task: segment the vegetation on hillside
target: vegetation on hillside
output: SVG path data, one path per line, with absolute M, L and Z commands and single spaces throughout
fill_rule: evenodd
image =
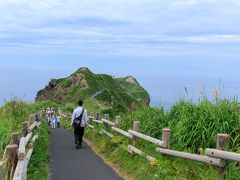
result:
M 111 119 L 116 115 L 122 115 L 121 128 L 125 130 L 132 129 L 133 121 L 137 120 L 140 121 L 140 132 L 156 138 L 161 139 L 163 128 L 167 127 L 172 130 L 171 139 L 171 149 L 200 154 L 204 154 L 205 148 L 216 148 L 216 137 L 217 133 L 226 133 L 231 136 L 229 150 L 236 152 L 240 152 L 240 104 L 235 100 L 222 100 L 216 99 L 213 103 L 205 98 L 197 104 L 186 100 L 180 100 L 169 109 L 167 111 L 162 108 L 152 108 L 140 105 L 138 109 L 126 112 L 122 105 L 129 107 L 128 103 L 132 102 L 131 98 L 136 100 L 144 96 L 140 87 L 133 84 L 125 88 L 126 93 L 122 93 L 124 88 L 123 84 L 126 83 L 126 79 L 117 79 L 118 83 L 111 77 L 106 75 L 94 75 L 88 71 L 84 76 L 91 80 L 86 85 L 91 87 L 89 91 L 79 93 L 73 89 L 66 94 L 62 94 L 57 90 L 52 96 L 54 100 L 46 102 L 42 101 L 32 104 L 28 104 L 18 100 L 14 100 L 5 104 L 0 110 L 0 154 L 2 155 L 5 146 L 9 143 L 11 133 L 17 131 L 21 131 L 21 122 L 26 121 L 29 115 L 44 107 L 60 107 L 64 113 L 70 115 L 76 106 L 76 102 L 79 97 L 85 98 L 84 105 L 88 112 L 98 112 L 110 114 Z M 120 170 L 123 174 L 130 174 L 136 179 L 216 179 L 216 173 L 214 167 L 187 160 L 161 155 L 155 152 L 157 146 L 142 140 L 139 141 L 138 148 L 157 159 L 157 161 L 148 164 L 144 157 L 135 156 L 130 154 L 126 151 L 126 146 L 131 143 L 128 139 L 118 135 L 113 132 L 116 136 L 112 139 L 100 135 L 87 128 L 86 136 L 108 160 L 115 164 L 119 164 Z M 43 128 L 38 132 L 42 135 L 35 148 L 29 167 L 28 179 L 45 179 L 48 175 L 47 165 L 49 160 L 49 157 L 47 149 L 49 140 L 49 133 L 47 124 L 43 123 Z M 240 178 L 239 172 L 240 168 L 237 164 L 232 162 L 227 164 L 228 172 L 227 179 L 236 180 Z M 57 93 L 65 97 L 72 98 L 72 101 L 67 103 L 60 101 L 55 102 Z M 112 94 L 115 94 L 116 100 L 120 102 L 119 107 L 117 102 L 113 107 L 107 102 Z M 109 88 L 100 95 L 95 98 L 89 98 L 89 96 L 107 86 Z M 67 79 L 56 80 L 60 87 L 65 86 L 67 87 L 71 86 Z M 62 126 L 66 128 L 70 128 L 70 123 L 68 119 L 62 118 Z M 75 73 L 79 76 L 79 71 Z M 96 126 L 100 130 L 101 126 Z
M 172 148 L 173 147 L 176 149 L 186 149 L 190 148 L 196 153 L 198 148 L 207 148 L 209 147 L 214 148 L 216 145 L 216 138 L 217 133 L 228 133 L 231 137 L 231 141 L 230 143 L 232 147 L 239 148 L 240 136 L 240 104 L 235 101 L 223 100 L 212 103 L 205 99 L 198 104 L 196 104 L 187 101 L 181 100 L 171 107 L 170 110 L 165 112 L 163 109 L 151 108 L 140 109 L 133 112 L 127 115 L 124 115 L 124 120 L 122 124 L 122 128 L 126 129 L 130 129 L 134 120 L 140 121 L 141 125 L 141 131 L 149 135 L 157 138 L 161 138 L 161 131 L 164 127 L 168 127 L 173 131 L 171 139 Z
M 171 149 L 195 153 L 200 154 L 204 154 L 204 149 L 208 147 L 215 148 L 216 142 L 216 133 L 227 133 L 231 135 L 230 146 L 230 150 L 236 152 L 240 152 L 239 137 L 240 126 L 239 128 L 240 105 L 237 101 L 223 100 L 218 100 L 214 102 L 210 102 L 206 99 L 197 104 L 187 101 L 181 100 L 166 111 L 162 108 L 144 108 L 138 109 L 126 114 L 121 114 L 122 118 L 121 128 L 127 130 L 132 128 L 133 121 L 137 120 L 141 123 L 140 131 L 145 134 L 161 139 L 161 129 L 167 127 L 172 130 L 171 143 Z M 157 161 L 153 163 L 147 163 L 143 157 L 135 156 L 128 153 L 124 147 L 131 143 L 128 139 L 118 135 L 112 139 L 93 133 L 90 129 L 86 131 L 86 137 L 93 142 L 99 151 L 106 156 L 108 160 L 120 166 L 120 171 L 124 174 L 131 174 L 137 179 L 166 179 L 170 179 L 178 177 L 180 179 L 213 179 L 217 177 L 213 167 L 181 159 L 167 156 L 163 156 L 155 152 L 156 146 L 147 142 L 141 140 L 138 146 L 138 148 L 155 157 Z M 65 104 L 59 104 L 52 102 L 38 102 L 34 104 L 28 104 L 18 100 L 13 100 L 1 108 L 0 111 L 1 155 L 5 146 L 9 143 L 11 133 L 17 131 L 21 130 L 21 122 L 26 121 L 29 114 L 33 113 L 42 108 L 50 106 L 55 107 L 60 107 L 65 112 L 71 113 L 75 106 L 73 103 Z M 49 133 L 47 124 L 45 122 L 39 132 L 41 138 L 36 144 L 32 158 L 29 165 L 28 179 L 46 179 L 48 176 L 48 168 L 49 157 L 47 149 L 49 141 Z M 92 99 L 89 99 L 84 103 L 89 112 L 95 112 L 101 110 L 102 114 L 107 113 L 106 107 Z M 239 167 L 234 163 L 228 163 L 228 179 L 239 179 Z M 63 118 L 62 123 L 63 127 L 69 128 L 69 120 Z M 111 116 L 117 115 L 117 111 Z
M 6 102 L 4 106 L 0 108 L 0 154 L 1 156 L 5 147 L 10 141 L 11 134 L 14 132 L 21 132 L 21 126 L 22 122 L 28 121 L 29 115 L 36 112 L 42 108 L 43 107 L 50 103 L 48 102 L 42 102 L 29 104 L 20 100 L 16 98 L 15 97 L 12 101 Z
M 88 100 L 89 98 L 93 100 L 98 104 L 104 106 L 106 110 L 110 111 L 119 112 L 126 111 L 148 105 L 150 101 L 149 95 L 145 89 L 139 85 L 139 84 L 133 77 L 121 78 L 113 78 L 112 76 L 104 74 L 95 74 L 87 68 L 81 68 L 66 78 L 52 80 L 46 88 L 38 92 L 36 100 L 52 100 L 57 101 L 61 103 L 63 102 L 70 103 L 75 103 L 79 99 Z
M 234 100 L 217 100 L 214 102 L 209 102 L 206 98 L 198 104 L 183 100 L 181 100 L 171 107 L 168 111 L 164 111 L 163 108 L 149 108 L 139 109 L 127 114 L 122 114 L 122 119 L 121 128 L 125 130 L 132 129 L 133 121 L 137 120 L 140 121 L 140 131 L 145 134 L 161 139 L 162 129 L 166 127 L 170 128 L 172 130 L 171 141 L 171 149 L 200 154 L 204 154 L 205 148 L 216 148 L 216 137 L 217 133 L 226 133 L 231 136 L 229 150 L 236 152 L 240 152 L 240 104 Z M 111 140 L 106 137 L 95 134 L 90 129 L 87 133 L 87 137 L 96 145 L 100 152 L 104 154 L 109 160 L 120 165 L 121 167 L 121 171 L 125 173 L 133 174 L 136 179 L 172 179 L 176 178 L 181 179 L 216 179 L 215 169 L 207 165 L 203 165 L 195 162 L 167 156 L 163 156 L 155 152 L 156 146 L 141 140 L 138 146 L 140 149 L 158 159 L 154 164 L 149 164 L 141 157 L 129 155 L 123 147 L 125 147 L 130 143 L 128 139 L 118 136 Z M 239 179 L 240 177 L 239 171 L 240 167 L 231 162 L 227 166 L 228 170 L 227 179 Z M 101 141 L 103 143 L 97 143 Z
M 186 100 L 180 100 L 167 111 L 162 108 L 156 108 L 142 107 L 127 113 L 124 112 L 121 114 L 122 118 L 121 128 L 127 131 L 132 128 L 133 121 L 137 120 L 140 121 L 140 131 L 145 134 L 149 135 L 156 138 L 161 139 L 162 129 L 166 127 L 172 129 L 171 142 L 171 149 L 194 153 L 203 155 L 205 148 L 216 148 L 216 137 L 217 133 L 225 133 L 230 134 L 230 151 L 240 152 L 240 104 L 235 100 L 222 100 L 216 99 L 214 102 L 204 99 L 197 104 Z M 120 171 L 124 174 L 130 174 L 137 179 L 212 179 L 216 179 L 216 175 L 215 168 L 211 166 L 205 165 L 195 162 L 158 154 L 155 150 L 157 146 L 141 140 L 137 147 L 158 160 L 153 163 L 146 163 L 145 158 L 129 154 L 124 147 L 132 143 L 127 139 L 114 133 L 117 136 L 112 139 L 102 136 L 88 129 L 86 132 L 86 136 L 109 161 L 120 166 Z M 85 106 L 89 112 L 95 112 L 99 111 L 103 114 L 110 113 L 111 120 L 115 115 L 119 115 L 119 111 L 113 111 L 107 104 L 101 103 L 97 103 L 102 100 L 86 99 Z M 232 162 L 227 165 L 228 170 L 227 179 L 240 179 L 239 166 Z M 72 103 L 61 106 L 64 112 L 71 113 L 75 106 Z M 63 126 L 69 128 L 69 120 L 63 120 Z M 118 79 L 122 84 L 125 80 Z M 126 90 L 130 93 L 132 91 Z
M 49 137 L 50 131 L 48 125 L 49 124 L 45 121 L 42 122 L 41 127 L 38 132 L 39 137 L 38 141 L 34 144 L 34 149 L 28 168 L 28 175 L 27 179 L 30 180 L 45 180 L 49 179 L 49 173 L 48 166 L 50 159 L 50 157 L 48 149 L 49 144 L 50 136 Z
M 54 102 L 48 102 L 27 103 L 15 98 L 10 101 L 5 103 L 5 105 L 0 108 L 0 159 L 2 159 L 5 147 L 10 143 L 11 134 L 15 132 L 21 133 L 21 128 L 22 122 L 28 121 L 29 115 L 35 113 L 45 107 L 52 106 L 58 107 Z M 49 157 L 48 152 L 49 136 L 48 127 L 44 121 L 37 133 L 39 134 L 39 139 L 34 146 L 33 154 L 30 161 L 28 175 L 28 179 L 42 179 L 48 179 L 48 165 Z

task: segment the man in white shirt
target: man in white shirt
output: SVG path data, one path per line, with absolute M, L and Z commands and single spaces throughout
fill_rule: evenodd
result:
M 72 116 L 71 123 L 72 127 L 75 119 L 80 117 L 82 114 L 82 118 L 80 120 L 80 125 L 76 127 L 74 127 L 74 132 L 76 148 L 80 148 L 82 144 L 82 138 L 84 134 L 84 129 L 87 124 L 87 110 L 82 107 L 83 103 L 82 99 L 81 101 L 80 99 L 78 102 L 78 107 L 75 109 L 74 110 Z

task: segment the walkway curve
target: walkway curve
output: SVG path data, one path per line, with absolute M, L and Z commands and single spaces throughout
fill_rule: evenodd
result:
M 50 179 L 53 180 L 122 180 L 123 178 L 119 176 L 114 172 L 112 168 L 107 165 L 99 156 L 95 154 L 93 150 L 84 142 L 82 149 L 76 149 L 74 143 L 73 137 L 73 133 L 69 130 L 63 129 L 52 129 L 51 132 L 50 157 L 51 155 L 50 170 Z

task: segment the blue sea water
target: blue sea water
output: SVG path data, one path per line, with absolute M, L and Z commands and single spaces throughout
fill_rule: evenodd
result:
M 222 99 L 232 99 L 236 98 L 240 96 L 240 79 L 226 78 L 203 77 L 175 76 L 161 76 L 157 77 L 152 77 L 151 79 L 147 78 L 143 78 L 142 81 L 143 86 L 147 89 L 150 94 L 151 98 L 151 106 L 156 107 L 162 106 L 168 108 L 178 101 L 181 98 L 197 103 L 203 98 L 207 98 L 212 101 L 216 100 L 216 96 Z
M 174 74 L 152 73 L 133 73 L 133 74 L 144 88 L 149 92 L 151 99 L 151 106 L 156 107 L 162 106 L 168 108 L 181 98 L 197 102 L 204 96 L 213 101 L 215 94 L 216 96 L 216 90 L 221 98 L 228 98 L 230 99 L 236 96 L 240 96 L 240 78 L 235 75 L 235 78 L 223 77 L 205 75 L 182 75 L 178 73 Z M 54 70 L 33 68 L 1 68 L 0 75 L 1 79 L 0 80 L 1 89 L 0 90 L 0 104 L 3 106 L 4 100 L 8 100 L 15 96 L 27 101 L 34 101 L 37 91 L 45 87 L 51 78 L 57 78 L 66 77 L 76 70 L 69 69 L 65 70 L 61 69 L 52 69 Z M 115 76 L 120 76 L 126 74 L 124 73 L 114 73 Z M 101 70 L 99 73 L 112 73 Z

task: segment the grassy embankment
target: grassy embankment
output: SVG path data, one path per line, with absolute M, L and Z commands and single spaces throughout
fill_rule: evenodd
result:
M 141 132 L 150 136 L 161 139 L 161 128 L 168 127 L 173 130 L 171 138 L 171 149 L 201 154 L 204 154 L 204 148 L 216 148 L 216 133 L 226 133 L 231 135 L 230 146 L 230 150 L 236 152 L 240 152 L 240 137 L 239 139 L 240 124 L 239 120 L 240 116 L 240 104 L 235 101 L 219 100 L 213 103 L 212 103 L 205 99 L 198 104 L 195 104 L 191 102 L 181 101 L 171 107 L 169 111 L 165 111 L 162 109 L 148 108 L 136 110 L 129 114 L 122 115 L 123 117 L 121 128 L 125 130 L 131 129 L 134 120 L 140 121 L 141 127 Z M 136 179 L 216 179 L 216 175 L 214 167 L 190 161 L 168 156 L 163 156 L 155 152 L 156 146 L 141 140 L 138 146 L 138 148 L 151 155 L 157 158 L 157 162 L 149 163 L 142 157 L 130 155 L 123 147 L 125 147 L 132 142 L 127 139 L 114 133 L 117 136 L 112 139 L 102 136 L 90 130 L 86 130 L 86 136 L 107 159 L 111 162 L 119 165 L 120 171 L 124 174 L 130 174 Z M 239 171 L 240 167 L 235 163 L 229 163 L 227 166 L 228 170 L 227 179 L 239 179 L 240 177 Z
M 9 145 L 11 134 L 14 132 L 21 132 L 21 123 L 28 120 L 29 115 L 36 112 L 42 108 L 52 105 L 53 106 L 57 104 L 49 102 L 40 102 L 29 104 L 16 99 L 9 102 L 7 102 L 4 106 L 0 108 L 0 157 L 2 157 L 5 148 L 8 143 Z M 43 121 L 40 129 L 34 132 L 39 133 L 39 139 L 34 146 L 33 154 L 29 164 L 28 173 L 28 179 L 32 180 L 39 179 L 39 180 L 43 179 L 47 179 L 48 175 L 48 164 L 49 158 L 48 151 L 49 137 L 49 133 L 47 124 Z

